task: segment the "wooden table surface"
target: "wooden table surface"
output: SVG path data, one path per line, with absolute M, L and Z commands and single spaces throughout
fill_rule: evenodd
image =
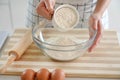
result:
M 76 77 L 80 78 L 81 77 L 86 77 L 103 78 L 120 78 L 120 48 L 118 44 L 118 39 L 115 31 L 108 30 L 104 32 L 104 35 L 100 43 L 95 50 L 91 53 L 87 53 L 82 57 L 81 57 L 76 60 L 69 62 L 56 62 L 41 54 L 40 50 L 33 44 L 32 44 L 19 61 L 15 61 L 14 63 L 10 65 L 5 74 L 16 75 L 20 75 L 20 74 L 23 70 L 27 68 L 31 68 L 37 71 L 39 69 L 42 67 L 45 67 L 51 70 L 55 68 L 60 68 L 64 69 L 67 74 L 67 77 L 73 78 Z M 1 65 L 4 64 L 6 57 L 7 59 L 7 53 L 6 55 L 7 50 L 13 46 L 22 36 L 26 30 L 22 29 L 17 29 L 14 34 L 10 38 L 4 48 L 2 56 L 0 59 L 0 63 Z M 62 67 L 62 64 L 66 64 L 64 65 Z M 83 32 L 85 31 L 83 30 L 82 30 Z M 85 32 L 84 34 L 86 34 Z

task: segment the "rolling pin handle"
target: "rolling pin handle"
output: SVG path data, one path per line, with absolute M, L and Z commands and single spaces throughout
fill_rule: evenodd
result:
M 12 53 L 8 58 L 6 62 L 5 61 L 5 65 L 4 63 L 0 68 L 0 73 L 4 73 L 9 65 L 16 59 L 16 54 Z

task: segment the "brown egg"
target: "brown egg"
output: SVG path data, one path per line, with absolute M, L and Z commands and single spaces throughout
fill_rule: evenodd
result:
M 37 80 L 49 80 L 50 76 L 50 72 L 47 70 L 49 69 L 43 68 L 38 71 L 36 76 Z
M 51 76 L 51 80 L 65 80 L 65 74 L 63 70 L 61 69 L 56 69 L 52 72 Z
M 34 70 L 30 69 L 26 69 L 21 75 L 21 80 L 35 80 L 35 78 L 36 72 Z

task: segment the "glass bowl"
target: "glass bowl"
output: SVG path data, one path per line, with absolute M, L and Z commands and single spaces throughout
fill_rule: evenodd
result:
M 38 25 L 32 28 L 32 37 L 34 42 L 42 52 L 45 55 L 54 60 L 63 61 L 68 61 L 76 59 L 84 54 L 92 44 L 96 36 L 96 32 L 95 30 L 94 35 L 93 37 L 89 39 L 89 34 L 87 33 L 89 33 L 87 29 L 84 30 L 84 29 L 77 28 L 64 32 L 59 31 L 52 26 L 51 22 L 45 21 L 42 23 L 41 23 Z M 48 28 L 48 26 L 50 27 L 52 28 Z M 84 33 L 82 32 L 85 31 Z M 86 35 L 85 33 L 86 31 Z

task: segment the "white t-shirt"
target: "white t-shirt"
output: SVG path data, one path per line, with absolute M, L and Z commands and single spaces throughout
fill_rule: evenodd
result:
M 79 21 L 79 25 L 75 27 L 77 27 L 84 28 L 89 26 L 88 23 L 89 17 L 93 11 L 96 5 L 97 0 L 56 0 L 55 8 L 56 8 L 61 5 L 64 4 L 69 4 L 76 7 L 76 8 L 79 12 L 80 17 L 79 15 L 80 20 Z M 28 8 L 27 9 L 26 22 L 26 26 L 29 27 L 33 27 L 40 22 L 43 18 L 44 17 L 39 16 L 36 12 L 36 6 L 39 4 L 40 0 L 28 0 L 28 5 L 27 3 Z M 105 11 L 102 17 L 102 22 L 105 29 L 109 28 L 108 27 L 108 18 L 107 11 Z M 47 26 L 50 27 L 52 27 L 52 25 Z

